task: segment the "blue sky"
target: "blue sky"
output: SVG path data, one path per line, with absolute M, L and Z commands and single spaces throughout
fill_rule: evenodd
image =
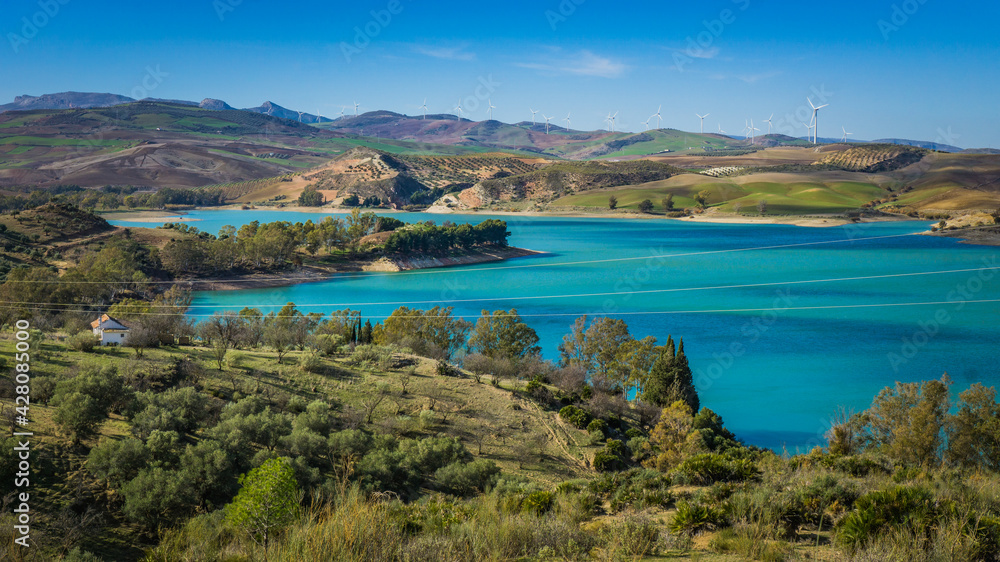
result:
M 820 113 L 820 136 L 840 137 L 844 126 L 857 140 L 892 137 L 937 141 L 965 147 L 1000 147 L 1000 112 L 995 108 L 1000 77 L 1000 45 L 995 28 L 1000 15 L 998 3 L 930 0 L 885 0 L 801 3 L 725 0 L 694 2 L 570 0 L 488 3 L 382 0 L 370 2 L 269 2 L 250 0 L 206 0 L 170 3 L 65 0 L 9 0 L 0 17 L 0 102 L 18 95 L 77 90 L 180 99 L 220 98 L 237 107 L 257 106 L 266 99 L 290 108 L 334 117 L 357 99 L 363 112 L 381 108 L 417 115 L 425 97 L 430 112 L 451 112 L 461 98 L 466 117 L 485 120 L 487 100 L 492 98 L 496 118 L 510 123 L 531 119 L 530 107 L 562 126 L 568 113 L 575 129 L 597 129 L 609 112 L 619 111 L 618 130 L 638 131 L 662 103 L 663 126 L 698 131 L 697 113 L 710 113 L 704 129 L 739 134 L 750 117 L 765 131 L 770 114 L 776 131 L 803 137 L 809 114 L 806 98 L 831 105 Z

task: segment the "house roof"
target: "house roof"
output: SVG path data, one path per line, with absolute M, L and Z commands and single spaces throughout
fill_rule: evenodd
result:
M 106 314 L 102 314 L 99 318 L 91 323 L 91 328 L 99 328 L 102 330 L 129 330 L 129 328 L 116 319 Z

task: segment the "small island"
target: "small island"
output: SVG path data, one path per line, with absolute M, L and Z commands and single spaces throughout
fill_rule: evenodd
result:
M 541 254 L 536 251 L 510 247 L 507 240 L 510 235 L 505 221 L 490 219 L 475 225 L 446 222 L 439 226 L 432 221 L 408 224 L 396 219 L 356 209 L 344 219 L 327 216 L 318 222 L 293 223 L 284 221 L 261 224 L 255 221 L 238 228 L 226 226 L 215 236 L 184 223 L 167 223 L 156 229 L 178 235 L 161 244 L 159 251 L 164 270 L 176 281 L 194 290 L 230 290 L 284 286 L 298 283 L 322 280 L 333 274 L 351 272 L 393 272 L 493 262 Z

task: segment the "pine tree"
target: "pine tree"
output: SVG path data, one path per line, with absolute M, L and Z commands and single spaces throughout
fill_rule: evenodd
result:
M 370 320 L 366 320 L 365 324 L 361 329 L 359 339 L 361 344 L 371 344 L 372 342 L 373 327 Z

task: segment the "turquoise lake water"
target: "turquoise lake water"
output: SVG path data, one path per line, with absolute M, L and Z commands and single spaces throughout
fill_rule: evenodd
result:
M 273 289 L 197 293 L 194 314 L 253 306 L 269 312 L 291 301 L 305 311 L 328 312 L 350 306 L 375 322 L 402 305 L 419 308 L 454 306 L 458 314 L 474 319 L 483 310 L 516 308 L 540 336 L 545 357 L 556 360 L 558 344 L 577 316 L 621 315 L 636 337 L 683 337 L 703 405 L 722 415 L 728 427 L 747 442 L 776 449 L 803 450 L 824 442 L 822 436 L 839 406 L 862 411 L 880 389 L 897 381 L 920 381 L 950 373 L 956 394 L 976 381 L 995 386 L 1000 378 L 1000 302 L 973 302 L 1000 299 L 1000 249 L 960 244 L 957 240 L 913 235 L 928 228 L 925 222 L 878 223 L 832 228 L 804 228 L 791 226 L 698 224 L 663 220 L 528 218 L 506 216 L 512 245 L 547 252 L 544 256 L 511 260 L 504 263 L 399 273 L 339 275 L 326 281 Z M 192 226 L 215 233 L 226 224 L 237 226 L 250 222 L 321 220 L 322 214 L 271 211 L 194 211 L 187 214 Z M 394 214 L 407 222 L 428 220 L 478 223 L 489 216 Z M 128 226 L 151 225 L 111 221 Z

